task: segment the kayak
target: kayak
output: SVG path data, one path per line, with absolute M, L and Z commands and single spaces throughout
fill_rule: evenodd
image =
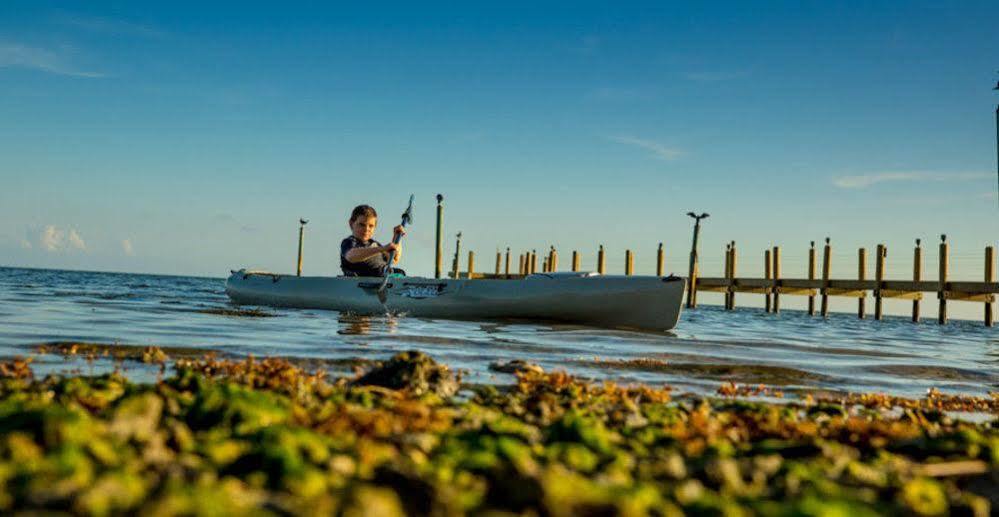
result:
M 521 279 L 438 279 L 415 277 L 395 277 L 388 280 L 383 304 L 377 293 L 384 279 L 359 277 L 300 277 L 244 269 L 232 272 L 226 283 L 226 294 L 237 304 L 310 309 L 324 309 L 363 315 L 388 313 L 443 319 L 523 319 L 559 321 L 602 327 L 664 331 L 673 328 L 678 322 L 686 280 L 679 277 L 604 275 L 587 272 L 564 272 L 533 274 Z

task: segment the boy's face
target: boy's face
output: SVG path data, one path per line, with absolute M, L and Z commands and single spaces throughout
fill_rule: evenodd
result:
M 364 241 L 370 240 L 373 236 L 377 223 L 377 217 L 372 217 L 360 216 L 349 224 L 355 238 Z

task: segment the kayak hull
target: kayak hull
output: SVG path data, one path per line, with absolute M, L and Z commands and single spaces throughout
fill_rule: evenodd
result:
M 434 279 L 414 277 L 391 278 L 388 282 L 384 305 L 377 294 L 382 278 L 346 277 L 301 277 L 241 270 L 233 272 L 226 282 L 226 294 L 237 304 L 332 310 L 357 314 L 401 313 L 412 316 L 451 319 L 534 319 L 560 321 L 603 327 L 667 331 L 676 325 L 681 311 L 685 280 L 677 277 L 624 276 L 581 273 L 561 273 L 535 274 L 523 279 Z

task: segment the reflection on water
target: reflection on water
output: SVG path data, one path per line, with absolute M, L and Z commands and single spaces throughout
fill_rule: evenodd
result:
M 398 316 L 388 314 L 381 317 L 376 317 L 368 315 L 359 315 L 348 313 L 335 313 L 340 327 L 337 333 L 341 335 L 359 335 L 368 334 L 374 331 L 392 334 L 398 326 Z
M 88 342 L 206 348 L 230 354 L 279 355 L 309 361 L 354 362 L 384 358 L 398 351 L 417 348 L 452 366 L 469 372 L 465 379 L 475 382 L 511 382 L 510 375 L 488 371 L 489 362 L 520 359 L 598 379 L 673 385 L 681 389 L 711 392 L 723 381 L 858 391 L 883 391 L 916 397 L 934 386 L 946 391 L 980 395 L 999 388 L 999 332 L 975 322 L 955 321 L 943 327 L 930 323 L 913 325 L 905 318 L 890 318 L 877 322 L 834 313 L 827 321 L 789 310 L 777 316 L 751 309 L 728 312 L 709 306 L 685 312 L 678 327 L 669 333 L 642 333 L 519 321 L 501 322 L 448 321 L 400 316 L 360 316 L 327 311 L 232 307 L 224 293 L 224 280 L 216 279 L 0 268 L 0 355 L 25 354 L 25 345 L 53 341 L 75 340 Z

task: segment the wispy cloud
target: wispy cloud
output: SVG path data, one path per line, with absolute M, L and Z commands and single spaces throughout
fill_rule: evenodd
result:
M 134 248 L 132 243 L 130 239 L 124 239 L 121 241 L 121 245 L 123 253 L 128 256 L 134 256 L 135 254 Z
M 39 245 L 45 250 L 51 252 L 57 252 L 70 250 L 87 251 L 87 245 L 83 239 L 75 229 L 61 229 L 53 225 L 47 225 L 40 233 L 38 237 Z
M 939 182 L 962 181 L 973 181 L 991 178 L 992 174 L 975 172 L 961 173 L 931 172 L 923 171 L 898 171 L 896 172 L 883 172 L 859 175 L 842 176 L 834 178 L 832 182 L 836 187 L 846 189 L 860 189 L 867 188 L 880 183 L 893 182 Z
M 129 35 L 153 38 L 166 37 L 166 32 L 150 26 L 124 20 L 86 15 L 62 11 L 55 15 L 54 22 L 64 25 L 95 33 L 117 35 Z
M 685 153 L 680 149 L 672 148 L 656 142 L 630 136 L 610 136 L 607 140 L 626 145 L 635 146 L 650 152 L 658 159 L 669 161 L 675 160 Z
M 60 75 L 93 78 L 104 77 L 102 73 L 86 70 L 79 67 L 72 62 L 72 49 L 65 47 L 58 49 L 53 49 L 34 47 L 16 43 L 0 43 L 0 68 L 17 67 L 37 70 Z

